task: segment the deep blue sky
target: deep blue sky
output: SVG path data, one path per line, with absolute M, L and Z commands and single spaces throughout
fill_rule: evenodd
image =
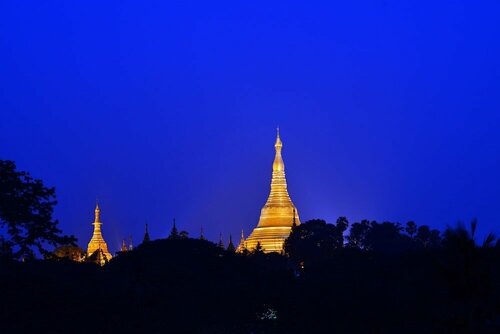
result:
M 302 221 L 320 217 L 332 222 L 341 214 L 354 221 L 364 218 L 405 222 L 410 220 L 440 228 L 477 217 L 481 232 L 500 232 L 500 90 L 500 1 L 365 1 L 279 2 L 260 1 L 230 2 L 145 1 L 80 2 L 76 1 L 1 1 L 0 11 L 0 158 L 16 160 L 18 167 L 56 188 L 59 202 L 55 212 L 65 232 L 75 234 L 85 248 L 91 234 L 96 195 L 101 202 L 104 236 L 112 250 L 118 249 L 122 237 L 132 234 L 137 244 L 142 238 L 144 223 L 148 220 L 152 238 L 167 236 L 174 215 L 179 227 L 198 237 L 201 224 L 209 238 L 217 241 L 219 233 L 232 234 L 236 242 L 243 226 L 247 235 L 256 224 L 269 191 L 276 125 L 281 127 L 290 196 L 297 206 Z

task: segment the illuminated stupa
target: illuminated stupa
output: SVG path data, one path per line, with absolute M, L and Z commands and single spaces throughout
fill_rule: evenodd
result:
M 289 236 L 293 224 L 300 224 L 298 212 L 291 200 L 287 190 L 287 185 L 285 175 L 285 168 L 281 153 L 283 145 L 278 130 L 275 146 L 276 151 L 274 160 L 270 194 L 267 201 L 262 209 L 258 225 L 241 246 L 242 239 L 238 248 L 240 251 L 245 248 L 252 252 L 259 242 L 264 252 L 281 252 L 283 249 L 283 244 L 285 240 Z
M 100 211 L 98 203 L 95 209 L 95 220 L 93 224 L 94 228 L 93 235 L 88 245 L 87 256 L 89 257 L 97 251 L 100 250 L 106 258 L 107 261 L 111 260 L 112 256 L 109 252 L 106 243 L 103 238 L 101 230 Z

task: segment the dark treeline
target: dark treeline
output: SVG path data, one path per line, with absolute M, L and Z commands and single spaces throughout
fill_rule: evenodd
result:
M 55 200 L 54 189 L 44 187 L 41 181 L 33 179 L 26 173 L 16 171 L 13 162 L 0 160 L 0 225 L 3 235 L 0 239 L 0 333 L 308 333 L 500 333 L 500 245 L 491 234 L 479 243 L 476 239 L 477 223 L 447 229 L 443 233 L 411 222 L 404 225 L 388 222 L 362 221 L 351 224 L 342 216 L 333 225 L 321 220 L 312 220 L 294 227 L 284 246 L 284 254 L 264 254 L 260 247 L 240 254 L 234 252 L 234 245 L 224 248 L 221 240 L 218 244 L 202 239 L 190 239 L 185 231 L 179 231 L 174 227 L 170 236 L 160 240 L 147 240 L 132 251 L 124 251 L 103 266 L 87 261 L 81 262 L 73 237 L 63 235 L 51 215 Z M 51 253 L 47 247 L 63 245 Z M 45 260 L 35 259 L 38 252 Z
M 285 245 L 286 254 L 266 254 L 256 251 L 243 255 L 228 251 L 209 241 L 177 237 L 147 242 L 116 257 L 103 267 L 90 263 L 79 263 L 65 259 L 39 260 L 21 262 L 4 259 L 1 263 L 0 286 L 2 297 L 0 332 L 86 333 L 311 333 L 497 333 L 500 328 L 500 247 L 490 238 L 479 246 L 474 240 L 476 224 L 447 230 L 442 234 L 410 223 L 404 227 L 394 223 L 360 222 L 349 227 L 346 218 L 340 218 L 335 225 L 319 220 L 312 220 L 294 228 Z

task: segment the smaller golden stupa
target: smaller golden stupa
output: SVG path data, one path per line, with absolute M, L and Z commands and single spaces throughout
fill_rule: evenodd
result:
M 246 245 L 245 237 L 244 236 L 244 232 L 242 228 L 241 232 L 241 236 L 239 244 L 237 248 L 236 247 L 236 252 L 241 253 L 247 250 Z
M 111 260 L 112 256 L 109 252 L 107 245 L 103 238 L 101 230 L 101 226 L 102 224 L 100 220 L 100 209 L 98 204 L 96 204 L 95 213 L 95 220 L 93 224 L 94 226 L 93 235 L 88 245 L 87 256 L 89 257 L 97 251 L 100 250 L 106 258 L 107 261 Z

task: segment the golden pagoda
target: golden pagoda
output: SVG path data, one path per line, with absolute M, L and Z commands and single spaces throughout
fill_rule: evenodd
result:
M 106 243 L 103 238 L 101 230 L 100 211 L 99 206 L 100 205 L 96 204 L 95 213 L 95 220 L 93 224 L 94 228 L 93 235 L 88 245 L 87 256 L 89 257 L 100 249 L 105 256 L 107 261 L 111 260 L 112 256 L 109 252 Z
M 241 253 L 243 252 L 247 249 L 246 247 L 246 243 L 244 235 L 244 232 L 242 228 L 241 232 L 241 236 L 239 244 L 237 248 L 236 247 L 236 251 L 237 253 Z
M 251 252 L 259 243 L 265 253 L 276 252 L 282 252 L 284 241 L 289 236 L 293 224 L 300 224 L 297 210 L 291 200 L 287 190 L 287 186 L 285 174 L 285 168 L 281 153 L 283 145 L 277 128 L 277 137 L 275 145 L 275 159 L 274 159 L 270 194 L 267 201 L 261 211 L 259 222 L 257 226 L 246 240 L 242 239 L 238 248 L 240 251 L 246 248 Z

